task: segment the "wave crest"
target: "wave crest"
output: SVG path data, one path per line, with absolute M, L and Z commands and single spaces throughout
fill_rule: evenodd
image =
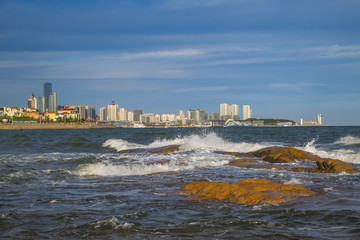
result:
M 342 137 L 336 141 L 333 143 L 335 144 L 348 146 L 346 145 L 359 145 L 360 143 L 360 137 L 354 137 L 350 135 L 347 135 L 349 136 Z

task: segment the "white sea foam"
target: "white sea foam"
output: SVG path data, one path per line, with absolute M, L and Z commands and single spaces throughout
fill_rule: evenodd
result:
M 110 139 L 106 141 L 103 145 L 105 147 L 110 147 L 114 148 L 119 151 L 127 149 L 138 148 L 153 148 L 164 147 L 170 145 L 180 145 L 181 150 L 191 150 L 212 151 L 216 150 L 220 151 L 239 152 L 247 152 L 259 150 L 259 149 L 271 146 L 270 144 L 248 143 L 244 142 L 236 143 L 226 140 L 220 137 L 215 133 L 208 133 L 210 134 L 198 135 L 196 134 L 188 136 L 182 137 L 178 137 L 174 139 L 160 139 L 156 140 L 148 145 L 143 145 L 129 142 L 125 140 L 121 139 Z
M 118 151 L 124 150 L 127 149 L 142 148 L 146 147 L 144 145 L 128 142 L 128 141 L 120 139 L 109 139 L 101 146 L 106 147 L 110 147 L 115 149 Z
M 349 135 L 349 136 L 342 137 L 336 141 L 335 140 L 334 144 L 343 145 L 356 145 L 360 144 L 360 137 L 354 137 Z
M 315 144 L 317 140 L 318 139 L 314 139 L 308 143 L 303 147 L 300 147 L 299 149 L 310 152 L 324 158 L 338 159 L 343 161 L 346 162 L 356 164 L 360 164 L 360 152 L 355 150 L 347 149 L 342 149 L 328 150 L 318 149 Z
M 296 178 L 292 178 L 289 180 L 284 182 L 284 184 L 299 185 L 303 184 L 307 184 L 310 182 Z
M 197 168 L 202 168 L 222 166 L 228 163 L 229 156 L 218 157 L 212 156 L 203 156 L 199 155 L 185 156 L 178 155 L 171 158 L 167 158 L 170 162 L 167 164 L 154 163 L 152 158 L 142 159 L 142 162 L 138 161 L 133 161 L 127 162 L 123 164 L 105 163 L 84 164 L 80 165 L 74 169 L 71 173 L 72 175 L 84 177 L 95 176 L 121 176 L 140 175 L 155 174 L 153 173 L 168 172 L 191 170 Z M 152 163 L 153 164 L 145 164 L 145 162 Z

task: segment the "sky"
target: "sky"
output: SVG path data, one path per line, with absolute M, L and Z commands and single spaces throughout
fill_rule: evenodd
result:
M 36 97 L 43 96 L 43 82 L 53 83 L 53 91 L 58 93 L 58 105 L 89 105 L 98 108 L 109 105 L 113 99 L 116 104 L 129 110 L 142 109 L 144 113 L 177 113 L 191 109 L 205 109 L 209 115 L 213 112 L 220 112 L 220 103 L 250 105 L 255 118 L 284 118 L 299 121 L 302 116 L 305 120 L 316 120 L 317 114 L 322 114 L 324 123 L 332 125 L 360 125 L 360 0 L 304 0 L 300 1 L 278 0 L 112 0 L 49 1 L 45 0 L 0 0 L 0 107 L 27 107 L 27 98 L 33 90 Z

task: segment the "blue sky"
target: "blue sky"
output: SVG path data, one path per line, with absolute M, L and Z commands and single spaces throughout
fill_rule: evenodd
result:
M 325 123 L 333 125 L 360 125 L 360 1 L 314 0 L 293 1 L 285 0 L 153 0 L 57 1 L 32 1 L 0 0 L 0 106 L 26 106 L 28 97 L 33 89 L 36 96 L 42 96 L 42 83 L 53 82 L 53 90 L 59 94 L 59 105 L 92 105 L 98 108 L 111 103 L 112 98 L 120 106 L 130 110 L 141 109 L 145 112 L 178 114 L 179 110 L 204 109 L 210 114 L 219 111 L 219 104 L 225 103 L 251 106 L 255 118 L 286 118 L 298 121 L 302 117 L 306 120 L 315 120 L 318 113 L 323 113 Z

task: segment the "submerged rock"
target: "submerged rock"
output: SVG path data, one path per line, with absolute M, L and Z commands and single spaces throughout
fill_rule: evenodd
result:
M 327 159 L 323 160 L 318 160 L 316 163 L 320 172 L 333 173 L 339 173 L 343 172 L 350 173 L 358 173 L 359 171 L 352 165 L 344 162 L 340 160 L 332 159 Z
M 293 185 L 287 185 L 279 183 L 276 183 L 265 180 L 257 180 L 247 179 L 236 183 L 226 183 L 222 182 L 218 183 L 214 182 L 194 182 L 185 186 L 182 190 L 181 194 L 193 194 L 188 198 L 196 200 L 217 200 L 240 204 L 252 205 L 265 204 L 277 204 L 289 202 L 297 199 L 301 197 L 305 197 L 317 194 L 301 186 Z

